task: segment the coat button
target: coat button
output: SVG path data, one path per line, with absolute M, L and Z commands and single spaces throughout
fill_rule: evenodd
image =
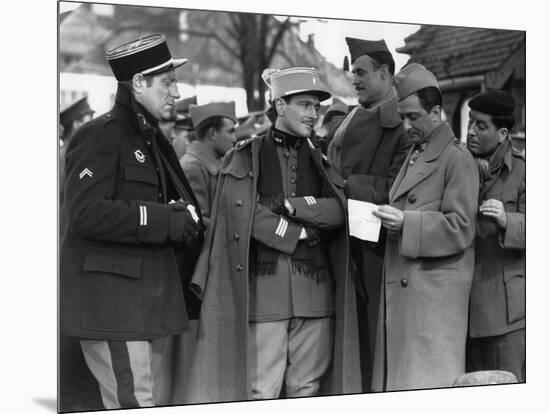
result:
M 296 165 L 292 165 L 291 168 L 292 171 L 296 171 L 297 169 Z
M 290 156 L 290 153 L 287 151 L 284 152 L 284 157 L 287 158 Z
M 147 146 L 151 146 L 151 141 L 147 140 L 146 143 Z
M 236 199 L 235 205 L 238 206 L 243 206 L 243 204 L 244 204 L 242 200 L 238 199 L 237 201 Z
M 416 198 L 415 194 L 411 193 L 409 193 L 408 196 L 408 200 L 410 203 L 414 203 L 416 202 Z
M 296 197 L 296 193 L 295 192 L 291 192 L 291 197 Z
M 404 287 L 404 288 L 408 286 L 408 282 L 407 279 L 401 279 L 401 283 L 400 281 L 402 287 Z
M 239 264 L 236 266 L 236 270 L 240 272 L 241 270 L 242 272 L 243 268 L 241 264 Z
M 290 181 L 290 183 L 295 184 L 296 183 L 296 179 L 295 178 L 291 178 Z
M 234 232 L 233 237 L 235 241 L 239 241 L 240 237 L 236 232 L 235 234 Z
M 249 177 L 252 178 L 253 178 L 254 175 L 252 171 L 249 171 L 248 174 Z

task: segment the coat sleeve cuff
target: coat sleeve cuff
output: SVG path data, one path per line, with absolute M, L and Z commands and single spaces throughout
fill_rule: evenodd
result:
M 422 213 L 419 211 L 404 211 L 404 215 L 401 238 L 400 251 L 401 255 L 410 258 L 418 258 L 420 251 L 421 232 L 422 224 Z
M 507 223 L 505 231 L 499 235 L 499 244 L 504 248 L 525 249 L 525 214 L 516 212 L 507 212 L 506 217 Z
M 170 207 L 167 205 L 156 203 L 137 202 L 138 213 L 137 234 L 136 238 L 138 242 L 149 243 L 162 243 L 166 241 L 168 237 L 168 218 Z

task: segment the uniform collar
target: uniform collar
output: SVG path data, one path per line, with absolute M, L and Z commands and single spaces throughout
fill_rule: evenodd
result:
M 132 93 L 128 87 L 120 83 L 119 82 L 115 98 L 115 103 L 123 108 L 131 114 L 130 118 L 132 125 L 145 134 L 155 135 L 159 129 L 158 128 L 158 120 L 155 119 L 143 105 L 136 101 Z
M 273 140 L 276 146 L 289 148 L 299 149 L 303 141 L 303 138 L 296 136 L 280 130 L 274 127 L 272 129 L 272 134 Z

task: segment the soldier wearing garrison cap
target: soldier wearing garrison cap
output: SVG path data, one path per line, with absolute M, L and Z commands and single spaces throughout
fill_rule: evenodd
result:
M 193 279 L 194 287 L 203 297 L 199 332 L 187 398 L 187 402 L 204 402 L 272 398 L 279 398 L 284 383 L 286 397 L 319 395 L 322 378 L 327 380 L 322 389 L 329 393 L 360 392 L 354 281 L 349 272 L 345 201 L 342 191 L 343 182 L 311 140 L 320 102 L 332 96 L 324 88 L 317 71 L 312 68 L 297 67 L 264 71 L 264 78 L 270 87 L 273 107 L 276 115 L 275 123 L 264 135 L 239 142 L 225 157 L 221 167 L 208 233 Z M 232 381 L 219 381 L 220 376 Z
M 473 159 L 469 152 L 458 143 L 448 124 L 441 120 L 442 99 L 437 80 L 431 72 L 419 64 L 410 64 L 393 78 L 399 100 L 398 110 L 408 137 L 413 145 L 389 192 L 389 204 L 381 206 L 374 212 L 388 232 L 384 262 L 383 282 L 384 286 L 378 325 L 373 382 L 374 390 L 400 390 L 451 386 L 456 378 L 465 372 L 465 348 L 468 323 L 468 302 L 474 263 L 473 243 L 479 182 Z
M 79 338 L 86 361 L 98 383 L 104 407 L 108 409 L 168 404 L 171 400 L 171 351 L 170 337 L 187 329 L 187 312 L 184 298 L 185 280 L 192 271 L 201 245 L 203 228 L 197 201 L 172 148 L 158 126 L 160 120 L 170 118 L 175 102 L 179 97 L 174 69 L 184 64 L 187 59 L 172 59 L 164 35 L 153 35 L 140 38 L 108 51 L 106 57 L 118 82 L 115 103 L 111 111 L 96 118 L 77 130 L 67 150 L 66 161 L 65 195 L 68 223 L 62 238 L 60 265 L 60 316 L 62 334 Z
M 221 166 L 223 156 L 231 149 L 236 141 L 235 130 L 236 119 L 234 102 L 215 102 L 204 105 L 189 105 L 189 111 L 190 117 L 195 128 L 196 138 L 189 146 L 186 152 L 179 161 L 197 198 L 205 226 L 207 227 L 210 220 L 219 170 Z
M 384 40 L 366 40 L 347 37 L 346 40 L 351 57 L 352 69 L 352 82 L 357 94 L 359 105 L 351 108 L 347 115 L 335 117 L 331 128 L 327 135 L 328 146 L 327 155 L 345 180 L 345 193 L 348 198 L 379 204 L 387 203 L 389 190 L 406 156 L 411 144 L 406 138 L 397 109 L 397 97 L 391 83 L 395 67 L 393 58 Z M 374 348 L 377 324 L 385 240 L 385 232 L 382 230 L 378 244 L 352 238 L 352 258 L 359 272 L 358 311 L 361 345 L 361 367 L 364 391 L 370 391 Z
M 490 90 L 474 96 L 468 103 L 470 108 L 467 141 L 467 146 L 473 156 L 478 167 L 480 187 L 475 246 L 476 263 L 470 299 L 469 339 L 467 349 L 467 371 L 500 370 L 512 372 L 520 382 L 525 381 L 525 161 L 522 155 L 513 148 L 510 135 L 515 119 L 514 115 L 515 101 L 509 94 L 500 90 Z

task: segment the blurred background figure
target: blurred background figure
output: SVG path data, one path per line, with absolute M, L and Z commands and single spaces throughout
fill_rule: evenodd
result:
M 316 127 L 317 142 L 322 151 L 322 152 L 326 154 L 329 142 L 327 135 L 333 126 L 337 124 L 340 120 L 337 116 L 342 116 L 347 114 L 348 110 L 348 106 L 340 100 L 336 98 L 333 98 L 333 103 L 328 108 L 322 117 L 319 121 Z
M 60 131 L 61 146 L 60 153 L 60 173 L 62 173 L 64 169 L 64 155 L 67 147 L 73 135 L 75 130 L 85 123 L 93 119 L 93 115 L 95 112 L 89 105 L 87 97 L 84 97 L 74 102 L 73 102 L 60 111 L 60 116 L 59 121 L 61 126 Z
M 191 96 L 193 97 L 182 99 L 177 101 L 170 119 L 159 121 L 159 126 L 162 130 L 163 134 L 173 147 L 176 153 L 178 160 L 180 160 L 192 140 L 191 136 L 192 126 L 191 118 L 189 116 L 189 106 L 197 103 L 197 96 Z
M 208 228 L 212 204 L 214 198 L 218 173 L 224 155 L 232 148 L 236 141 L 235 132 L 236 119 L 234 102 L 215 102 L 204 105 L 191 105 L 189 111 L 192 122 L 195 127 L 196 139 L 189 146 L 180 161 L 181 165 L 197 199 L 202 215 L 204 225 Z

